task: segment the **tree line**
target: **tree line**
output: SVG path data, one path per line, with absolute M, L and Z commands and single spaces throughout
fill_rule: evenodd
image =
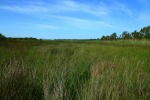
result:
M 119 36 L 118 37 L 116 32 L 115 32 L 110 35 L 104 36 L 101 37 L 101 40 L 112 40 L 125 39 L 139 39 L 137 40 L 144 39 L 150 39 L 150 26 L 145 27 L 140 29 L 142 30 L 138 31 L 136 30 L 130 33 L 127 31 L 121 32 L 123 33 Z
M 123 33 L 119 36 L 118 37 L 116 32 L 115 32 L 110 35 L 104 36 L 104 35 L 99 39 L 104 40 L 112 40 L 127 39 L 139 39 L 137 40 L 144 39 L 150 39 L 150 26 L 148 26 L 146 27 L 140 29 L 142 30 L 138 31 L 136 30 L 130 33 L 127 31 L 121 32 Z M 32 37 L 28 37 L 22 38 L 24 37 L 19 38 L 5 37 L 1 32 L 0 34 L 0 40 L 7 40 L 5 39 L 10 40 L 39 40 L 37 39 Z
M 16 37 L 18 38 L 7 37 L 1 33 L 0 34 L 0 40 L 38 40 L 36 38 L 30 37 Z
M 6 38 L 1 32 L 0 35 L 0 40 L 5 40 Z

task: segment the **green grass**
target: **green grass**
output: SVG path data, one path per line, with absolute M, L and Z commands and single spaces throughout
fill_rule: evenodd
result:
M 150 100 L 150 41 L 101 41 L 97 40 L 91 41 L 68 40 L 54 41 L 4 41 L 0 43 L 0 51 L 1 55 L 0 57 L 1 85 L 1 96 L 0 94 L 2 100 L 8 99 L 29 100 L 45 99 L 46 100 L 98 100 L 102 99 L 106 100 L 108 99 L 117 100 L 115 99 L 126 100 L 132 99 L 135 100 Z

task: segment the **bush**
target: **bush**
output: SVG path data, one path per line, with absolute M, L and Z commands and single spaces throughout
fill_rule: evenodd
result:
M 5 40 L 6 38 L 1 32 L 0 35 L 0 40 Z

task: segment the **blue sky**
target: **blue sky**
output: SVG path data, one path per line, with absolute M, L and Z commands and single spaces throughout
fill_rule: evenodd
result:
M 115 32 L 119 35 L 124 31 L 128 31 L 131 32 L 135 30 L 139 30 L 143 27 L 150 25 L 150 0 L 0 0 L 0 32 L 4 34 L 5 36 L 10 37 L 33 37 L 47 39 L 89 39 L 98 38 L 104 35 L 109 35 Z

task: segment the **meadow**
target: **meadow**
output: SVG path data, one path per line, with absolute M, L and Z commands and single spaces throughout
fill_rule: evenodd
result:
M 120 40 L 112 41 L 90 40 L 2 40 L 0 43 L 0 77 L 1 81 L 0 90 L 0 94 L 1 100 L 110 100 L 150 100 L 150 41 L 146 40 Z

